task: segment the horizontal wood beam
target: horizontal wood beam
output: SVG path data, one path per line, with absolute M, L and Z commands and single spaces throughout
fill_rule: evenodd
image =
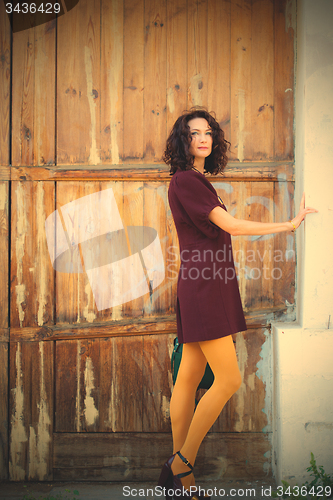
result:
M 119 165 L 101 165 L 97 167 L 88 165 L 26 166 L 0 166 L 0 180 L 33 181 L 74 181 L 72 180 L 85 181 L 89 180 L 96 181 L 109 181 L 113 180 L 130 181 L 166 181 L 170 180 L 169 168 L 163 164 L 123 164 Z M 222 175 L 207 177 L 213 181 L 244 181 L 248 180 L 265 181 L 294 181 L 294 162 L 273 162 L 230 162 Z
M 175 315 L 164 317 L 157 317 L 153 319 L 146 320 L 142 319 L 129 321 L 96 323 L 91 324 L 87 323 L 76 326 L 77 325 L 60 324 L 52 326 L 32 327 L 14 328 L 0 329 L 0 342 L 31 342 L 82 339 L 116 337 L 128 335 L 129 336 L 154 335 L 163 334 L 177 334 L 177 327 Z M 245 316 L 248 329 L 269 328 L 272 321 L 280 319 L 291 321 L 293 319 L 293 311 L 284 307 L 280 307 L 245 313 Z
M 172 452 L 171 445 L 172 441 L 170 433 L 54 433 L 54 453 L 53 462 L 54 480 L 83 480 L 118 481 L 128 483 L 135 481 L 156 481 L 163 463 Z M 213 487 L 214 481 L 222 477 L 227 478 L 258 479 L 272 477 L 272 470 L 267 455 L 271 450 L 270 437 L 269 433 L 255 432 L 223 433 L 209 432 L 202 444 L 196 462 L 196 477 L 199 481 L 204 479 Z

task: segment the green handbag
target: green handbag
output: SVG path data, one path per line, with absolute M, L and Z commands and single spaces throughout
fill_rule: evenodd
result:
M 175 384 L 180 364 L 182 355 L 182 344 L 180 344 L 177 336 L 174 340 L 174 347 L 171 358 L 171 369 L 173 380 L 173 384 Z M 207 364 L 206 369 L 203 377 L 197 389 L 209 389 L 213 383 L 214 379 L 214 375 L 208 363 Z

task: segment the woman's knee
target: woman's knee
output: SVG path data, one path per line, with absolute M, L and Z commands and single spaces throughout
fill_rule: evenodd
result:
M 239 370 L 234 373 L 227 376 L 225 374 L 222 376 L 215 375 L 215 384 L 224 390 L 221 390 L 221 394 L 225 394 L 226 395 L 230 398 L 232 395 L 236 393 L 241 386 L 242 382 L 242 378 L 240 373 Z

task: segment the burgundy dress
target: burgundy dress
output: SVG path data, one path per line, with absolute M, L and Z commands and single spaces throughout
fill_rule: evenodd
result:
M 210 182 L 200 172 L 193 170 L 175 172 L 171 179 L 168 194 L 169 202 L 178 235 L 180 250 L 181 265 L 178 278 L 177 297 L 177 330 L 180 343 L 195 342 L 215 339 L 246 330 L 246 325 L 241 302 L 233 258 L 230 234 L 221 229 L 209 220 L 208 215 L 214 207 L 220 206 L 226 210 L 225 206 L 220 202 L 216 191 Z

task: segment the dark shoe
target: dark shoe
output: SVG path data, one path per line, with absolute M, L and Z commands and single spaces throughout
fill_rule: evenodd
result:
M 196 493 L 192 494 L 187 490 L 185 490 L 181 482 L 181 478 L 185 477 L 189 475 L 193 472 L 193 467 L 187 459 L 179 452 L 171 456 L 163 466 L 158 484 L 158 486 L 165 487 L 166 491 L 166 499 L 171 500 L 173 495 L 174 499 L 185 500 L 202 500 L 200 499 L 210 500 L 210 497 L 197 494 Z M 183 462 L 190 468 L 190 471 L 174 475 L 171 468 L 174 459 L 176 454 L 180 457 Z M 170 491 L 174 492 L 172 496 L 167 493 Z

